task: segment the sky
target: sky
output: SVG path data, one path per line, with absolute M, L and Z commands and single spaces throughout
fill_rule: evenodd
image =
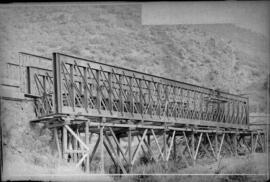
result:
M 123 2 L 119 3 L 114 2 L 108 3 L 109 2 L 89 3 L 85 3 L 89 5 L 106 4 L 116 5 L 119 4 L 142 4 L 142 25 L 159 25 L 182 24 L 208 24 L 227 23 L 231 23 L 241 27 L 246 28 L 269 37 L 270 37 L 270 2 L 266 1 L 198 1 L 166 2 L 159 2 L 130 3 Z M 71 3 L 44 3 L 30 4 L 27 3 L 23 4 L 10 4 L 16 6 L 28 6 L 53 5 L 53 6 L 74 5 Z M 73 3 L 77 5 L 79 3 Z
M 169 2 L 143 3 L 142 8 L 142 24 L 147 25 L 157 25 L 180 24 L 206 24 L 227 23 L 231 23 L 241 27 L 246 28 L 269 37 L 270 29 L 270 2 L 264 1 L 210 1 L 206 2 L 200 1 L 198 2 Z

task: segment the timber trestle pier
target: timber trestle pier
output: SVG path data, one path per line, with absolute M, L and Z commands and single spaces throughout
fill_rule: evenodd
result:
M 264 152 L 266 148 L 266 131 L 262 129 L 252 129 L 249 125 L 249 117 L 248 98 L 228 93 L 139 72 L 59 53 L 53 53 L 52 59 L 26 53 L 20 53 L 20 60 L 21 70 L 25 77 L 25 97 L 33 99 L 35 111 L 37 118 L 30 123 L 42 123 L 53 131 L 54 139 L 56 144 L 59 157 L 70 162 L 75 162 L 77 167 L 82 167 L 86 172 L 97 171 L 104 173 L 132 173 L 134 166 L 140 162 L 141 155 L 146 157 L 148 162 L 163 162 L 174 161 L 183 162 L 187 166 L 194 165 L 198 159 L 206 157 L 217 160 L 226 155 L 242 155 L 255 152 Z M 108 157 L 115 167 L 113 171 L 106 168 Z

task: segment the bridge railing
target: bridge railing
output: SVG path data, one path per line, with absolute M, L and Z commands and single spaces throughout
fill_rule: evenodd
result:
M 207 121 L 240 125 L 248 125 L 248 98 L 243 97 L 227 93 L 172 80 L 156 76 L 118 67 L 59 53 L 53 53 L 54 105 L 54 113 L 79 114 L 100 117 L 111 117 L 124 118 L 134 120 L 161 121 L 166 121 L 177 122 L 181 119 Z
M 54 100 L 53 102 L 54 89 L 52 69 L 52 60 L 49 58 L 39 56 L 27 53 L 19 52 L 19 59 L 21 70 L 20 68 L 21 82 L 24 85 L 20 85 L 23 92 L 24 92 L 26 97 L 34 98 L 34 104 L 36 115 L 40 117 L 46 116 L 54 113 Z

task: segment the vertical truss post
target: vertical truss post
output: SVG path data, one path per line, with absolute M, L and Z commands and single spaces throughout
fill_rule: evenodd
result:
M 102 124 L 100 127 L 100 144 L 99 142 L 100 150 L 100 160 L 101 158 L 100 163 L 100 169 L 101 173 L 105 173 L 104 166 L 104 125 Z M 102 121 L 102 123 L 104 123 L 106 120 L 103 116 Z
M 161 97 L 160 99 L 161 95 L 160 97 L 161 93 L 161 88 L 160 90 L 161 84 L 157 82 L 156 85 L 157 83 L 157 89 L 158 103 L 159 103 L 157 109 L 156 107 L 157 113 L 157 114 L 159 117 L 160 119 L 161 117 Z
M 96 74 L 97 84 L 96 88 L 97 92 L 96 101 L 97 102 L 96 105 L 98 111 L 100 112 L 101 108 L 101 98 L 102 100 L 101 95 L 101 88 L 100 84 L 101 86 L 100 81 L 100 70 L 96 70 Z M 103 143 L 102 144 L 103 146 Z
M 83 74 L 85 82 L 83 86 L 84 94 L 84 98 L 83 96 L 84 100 L 84 106 L 86 111 L 87 111 L 88 105 L 88 91 L 87 87 L 88 89 L 87 80 L 88 76 L 87 73 L 87 69 L 85 66 L 83 70 L 84 74 L 84 76 Z
M 61 84 L 61 65 L 60 58 L 59 54 L 55 53 L 53 53 L 53 67 L 54 89 L 54 109 L 55 113 L 61 113 L 62 109 L 62 101 Z
M 119 102 L 120 106 L 120 111 L 123 116 L 124 112 L 123 114 L 124 110 L 124 100 L 123 95 L 124 97 L 123 93 L 124 91 L 123 90 L 123 86 L 122 88 L 123 84 L 122 86 L 123 76 L 121 75 L 119 75 L 119 100 L 120 104 Z
M 74 71 L 72 63 L 70 66 L 70 94 L 71 102 L 71 106 L 74 112 L 75 110 L 75 97 L 74 86 L 75 82 L 74 84 L 74 78 L 73 80 L 74 73 L 73 73 Z
M 89 147 L 89 121 L 86 121 L 85 124 L 85 142 L 88 147 Z M 86 160 L 86 172 L 89 173 L 90 172 L 89 167 L 89 155 L 87 155 Z
M 150 81 L 148 82 L 149 86 L 148 89 L 149 93 L 148 91 L 149 97 L 149 101 L 148 99 L 149 105 L 149 113 L 151 117 L 153 114 L 153 103 L 151 103 L 152 92 L 151 89 L 151 82 Z
M 139 86 L 138 84 L 139 88 L 139 95 L 140 107 L 140 111 L 142 115 L 144 112 L 144 104 L 143 100 L 142 85 L 142 79 L 139 79 Z
M 31 81 L 30 72 L 30 68 L 28 65 L 26 68 L 27 83 L 27 93 L 30 94 L 31 94 Z
M 46 99 L 46 81 L 45 76 L 42 76 L 43 88 L 42 99 L 42 103 L 44 103 L 45 113 L 46 114 L 48 114 L 48 107 L 46 101 L 45 97 Z
M 109 109 L 112 113 L 113 109 L 113 100 L 112 96 L 113 92 L 112 85 L 112 73 L 108 73 L 109 91 L 108 95 L 109 97 Z

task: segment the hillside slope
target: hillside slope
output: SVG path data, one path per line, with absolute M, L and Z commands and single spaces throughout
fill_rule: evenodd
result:
M 51 52 L 55 51 L 62 52 L 92 59 L 141 71 L 213 88 L 218 88 L 235 93 L 246 93 L 251 88 L 252 92 L 262 91 L 268 69 L 268 60 L 269 41 L 263 36 L 242 28 L 230 25 L 194 26 L 175 25 L 169 26 L 141 26 L 141 5 L 93 6 L 67 6 L 44 6 L 9 8 L 1 9 L 0 37 L 1 45 L 1 60 L 17 62 L 17 51 L 24 51 L 51 57 Z
M 18 63 L 18 51 L 26 52 L 51 57 L 51 52 L 60 52 L 128 68 L 203 86 L 215 88 L 240 94 L 245 93 L 250 93 L 251 105 L 260 105 L 261 111 L 266 111 L 266 96 L 267 82 L 269 41 L 261 35 L 230 25 L 194 26 L 182 25 L 160 26 L 141 25 L 141 5 L 96 6 L 76 5 L 64 5 L 62 6 L 38 6 L 0 7 L 0 66 L 8 62 Z M 27 108 L 31 110 L 31 105 L 19 105 L 15 107 L 7 103 L 5 111 L 6 115 L 3 119 L 4 140 L 6 144 L 6 153 L 13 153 L 23 158 L 28 154 L 39 153 L 38 148 L 43 148 L 45 153 L 52 137 L 48 134 L 38 133 L 33 134 L 29 126 L 28 120 L 35 116 L 21 110 Z M 48 156 L 43 156 L 42 160 L 39 154 L 37 161 L 49 163 L 52 159 Z M 0 77 L 11 77 L 5 71 L 1 69 Z M 42 166 L 39 162 L 24 159 L 30 163 Z M 36 140 L 40 142 L 33 148 L 29 148 Z M 18 117 L 14 118 L 10 112 L 17 113 Z M 20 138 L 28 137 L 27 131 L 30 137 L 21 142 Z M 12 162 L 12 158 L 7 158 L 8 162 Z M 21 152 L 15 151 L 22 147 Z M 15 129 L 22 127 L 19 131 Z

